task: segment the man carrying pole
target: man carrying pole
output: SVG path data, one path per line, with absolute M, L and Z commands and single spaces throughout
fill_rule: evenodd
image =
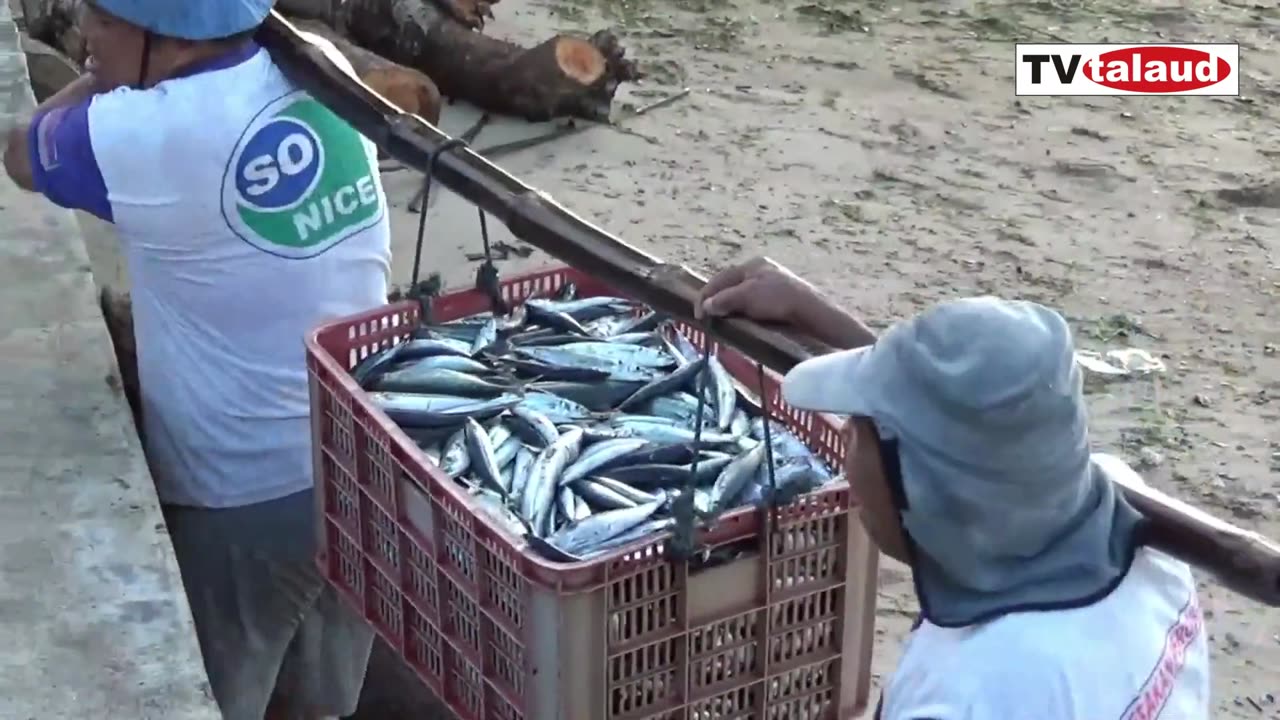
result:
M 877 339 L 860 321 L 828 301 L 810 285 L 770 260 L 760 258 L 724 271 L 707 282 L 695 307 L 697 317 L 737 316 L 784 325 L 842 351 L 804 361 L 786 374 L 783 397 L 796 408 L 849 416 L 846 473 L 869 535 L 884 553 L 911 566 L 921 617 L 884 692 L 878 715 L 884 720 L 1077 720 L 1089 718 L 1200 720 L 1209 718 L 1209 665 L 1205 625 L 1190 567 L 1159 551 L 1139 546 L 1137 532 L 1143 520 L 1116 489 L 1110 476 L 1133 473 L 1114 457 L 1090 454 L 1081 379 L 1068 326 L 1060 315 L 1038 304 L 980 297 L 942 303 L 895 325 Z
M 388 218 L 373 145 L 285 77 L 252 36 L 271 10 L 271 0 L 96 0 L 84 3 L 82 30 L 90 55 L 87 73 L 42 104 L 29 122 L 8 132 L 3 164 L 14 182 L 63 206 L 88 212 L 116 225 L 130 274 L 145 441 L 216 700 L 229 720 L 338 717 L 354 712 L 371 648 L 372 630 L 342 606 L 314 567 L 315 538 L 309 394 L 302 337 L 321 322 L 385 304 L 390 259 Z M 325 52 L 349 72 L 351 66 L 329 45 Z

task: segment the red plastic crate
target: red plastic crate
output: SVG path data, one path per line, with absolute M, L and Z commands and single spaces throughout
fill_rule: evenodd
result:
M 476 510 L 468 494 L 422 455 L 415 443 L 370 402 L 348 373 L 363 357 L 407 339 L 419 318 L 417 303 L 402 302 L 322 326 L 307 338 L 318 506 L 319 564 L 327 577 L 461 720 L 568 720 L 852 718 L 865 712 L 869 694 L 878 553 L 859 525 L 847 485 L 823 488 L 775 511 L 741 508 L 699 533 L 700 548 L 747 540 L 754 551 L 722 565 L 701 570 L 664 558 L 665 534 L 588 562 L 560 565 L 536 555 Z M 833 419 L 784 406 L 776 373 L 767 373 L 762 394 L 755 363 L 724 346 L 717 351 L 723 364 L 745 387 L 767 399 L 771 417 L 784 422 L 835 469 L 842 463 L 844 439 Z M 571 280 L 583 296 L 614 293 L 588 276 L 570 269 L 554 269 L 505 281 L 502 294 L 510 302 L 555 291 Z M 471 289 L 437 298 L 432 312 L 438 322 L 488 310 L 484 295 Z M 696 328 L 680 327 L 700 348 L 704 338 Z

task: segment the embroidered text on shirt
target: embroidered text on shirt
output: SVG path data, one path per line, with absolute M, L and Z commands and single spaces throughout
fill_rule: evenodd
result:
M 41 118 L 36 133 L 37 151 L 40 164 L 45 171 L 51 171 L 59 167 L 59 163 L 55 133 L 65 116 L 67 111 L 66 107 L 59 107 L 50 111 Z
M 1121 720 L 1156 720 L 1171 695 L 1179 675 L 1185 664 L 1188 650 L 1203 627 L 1203 617 L 1196 595 L 1193 593 L 1174 624 L 1167 632 L 1163 651 L 1139 693 L 1121 715 Z

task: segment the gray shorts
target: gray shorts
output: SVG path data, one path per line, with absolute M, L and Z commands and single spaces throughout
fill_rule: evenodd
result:
M 313 491 L 306 491 L 272 501 L 225 510 L 164 506 L 164 513 L 191 607 L 204 662 L 215 697 L 226 720 L 261 720 L 277 687 L 290 706 L 319 716 L 345 716 L 355 712 L 370 653 L 374 631 L 327 586 L 314 564 L 315 545 Z

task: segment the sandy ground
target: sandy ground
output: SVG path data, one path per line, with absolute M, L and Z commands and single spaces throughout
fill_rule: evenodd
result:
M 1106 1 L 1017 3 L 750 2 L 746 0 L 503 0 L 489 32 L 530 43 L 555 31 L 614 27 L 651 75 L 643 85 L 623 87 L 617 104 L 643 105 L 688 85 L 694 92 L 679 102 L 627 122 L 625 131 L 603 128 L 503 157 L 500 164 L 618 235 L 665 258 L 712 270 L 744 255 L 764 253 L 782 260 L 878 326 L 946 297 L 987 293 L 1040 301 L 1070 317 L 1080 346 L 1093 350 L 1142 347 L 1162 358 L 1169 369 L 1158 379 L 1090 387 L 1095 444 L 1141 462 L 1148 482 L 1248 528 L 1280 538 L 1280 439 L 1273 427 L 1280 407 L 1277 240 L 1280 95 L 1280 12 L 1273 5 L 1197 0 L 1169 5 Z M 1240 42 L 1243 71 L 1241 98 L 1016 98 L 1012 91 L 1014 41 Z M 1280 611 L 1262 609 L 1204 578 L 1201 586 L 1211 634 L 1215 718 L 1280 717 L 1280 674 Z M 454 284 L 469 283 L 480 242 L 473 209 L 445 193 L 431 211 L 424 262 Z M 887 562 L 880 574 L 876 682 L 891 670 L 915 606 L 905 568 Z M 384 176 L 395 207 L 397 282 L 408 281 L 416 219 L 403 208 L 419 180 L 403 170 Z M 481 147 L 546 131 L 506 120 L 484 131 L 474 145 Z M 469 126 L 475 111 L 454 105 L 442 123 L 453 133 Z M 507 273 L 549 262 L 536 255 L 499 264 Z M 93 248 L 101 275 L 115 274 L 108 252 Z M 494 240 L 510 237 L 491 222 Z

